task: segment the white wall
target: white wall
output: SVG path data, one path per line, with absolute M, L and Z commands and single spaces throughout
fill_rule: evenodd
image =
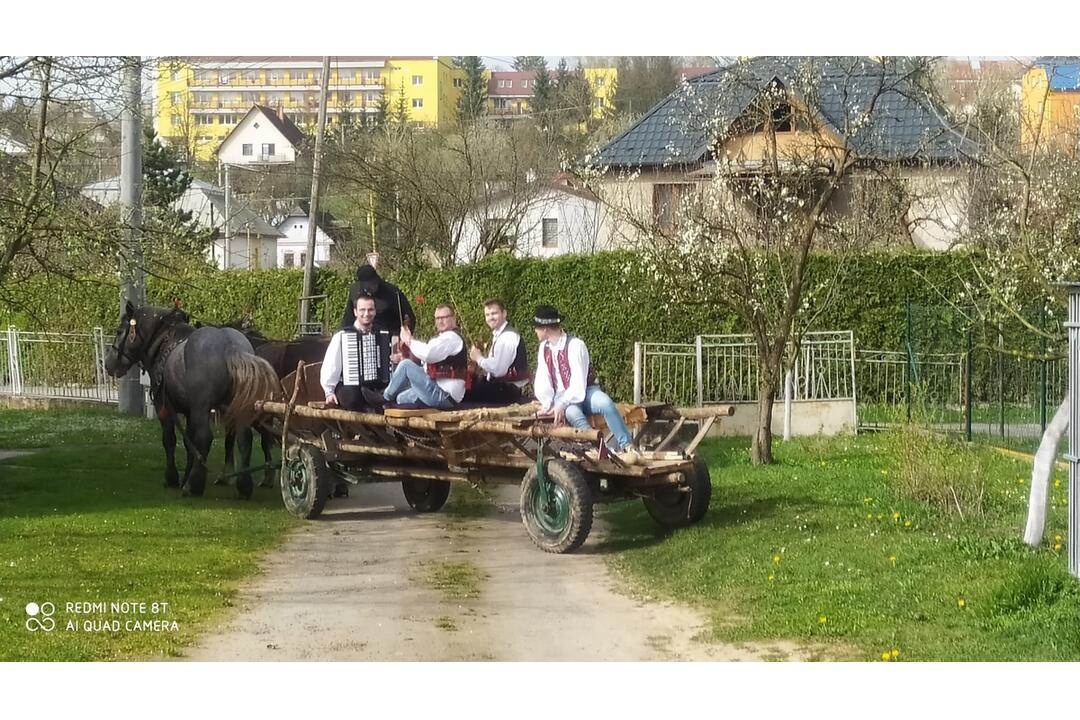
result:
M 249 114 L 233 131 L 221 147 L 218 154 L 219 162 L 237 165 L 269 161 L 260 159 L 261 148 L 264 143 L 271 143 L 275 145 L 273 162 L 295 162 L 295 150 L 273 123 L 259 112 Z M 252 155 L 246 156 L 242 154 L 243 144 L 252 144 Z
M 547 257 L 572 253 L 590 253 L 608 249 L 613 246 L 606 209 L 600 203 L 574 194 L 551 190 L 542 193 L 522 211 L 523 201 L 517 201 L 517 207 L 513 209 L 511 200 L 504 200 L 495 204 L 484 213 L 472 216 L 465 221 L 462 236 L 457 255 L 460 262 L 469 262 L 480 241 L 482 228 L 486 218 L 501 218 L 516 210 L 521 215 L 517 229 L 516 255 Z M 543 247 L 543 219 L 553 219 L 557 221 L 558 234 L 556 247 Z
M 277 230 L 286 236 L 278 240 L 276 249 L 277 267 L 285 267 L 284 256 L 286 252 L 292 252 L 294 257 L 294 267 L 302 267 L 299 260 L 301 253 L 307 253 L 308 216 L 294 215 L 288 217 L 277 225 Z M 316 226 L 316 241 L 315 256 L 313 262 L 315 266 L 324 264 L 330 260 L 330 248 L 335 242 L 320 228 Z
M 230 242 L 230 258 L 229 269 L 263 269 L 277 267 L 277 258 L 276 251 L 277 239 L 257 236 L 249 236 L 242 234 L 232 238 Z M 225 269 L 224 260 L 224 238 L 218 237 L 213 240 L 210 252 L 212 258 L 218 268 Z

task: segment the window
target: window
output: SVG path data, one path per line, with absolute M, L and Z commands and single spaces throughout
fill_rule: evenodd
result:
M 364 70 L 363 77 L 364 84 L 372 85 L 380 83 L 380 74 L 378 70 Z
M 500 88 L 506 87 L 505 86 L 505 81 L 500 79 L 498 82 L 497 86 Z
M 462 78 L 454 78 L 453 81 L 453 86 L 457 88 L 459 88 L 463 87 L 464 83 Z
M 182 100 L 181 93 L 177 92 L 172 92 L 174 93 L 170 93 L 170 102 L 173 106 L 177 106 L 181 104 Z
M 196 125 L 212 125 L 214 119 L 212 115 L 205 114 L 196 115 Z
M 653 184 L 653 207 L 654 217 L 661 230 L 669 231 L 679 227 L 680 206 L 684 198 L 689 195 L 692 185 L 683 183 L 684 184 Z
M 301 252 L 299 256 L 299 262 L 300 266 L 306 267 L 306 252 Z
M 271 156 L 275 155 L 275 143 L 263 143 L 261 147 L 261 155 L 266 156 Z
M 285 252 L 283 256 L 283 267 L 294 267 L 294 252 Z
M 412 86 L 419 86 L 423 84 L 423 75 L 412 75 Z
M 603 109 L 605 106 L 605 102 L 604 98 L 600 97 L 601 98 L 595 98 L 595 104 L 598 109 Z
M 269 70 L 267 76 L 267 82 L 271 84 L 276 84 L 280 83 L 283 79 L 283 72 L 279 70 Z
M 219 84 L 227 84 L 233 81 L 235 77 L 234 72 L 226 70 L 221 70 L 219 78 Z
M 423 99 L 419 98 L 412 98 L 412 107 L 415 109 L 419 109 L 423 107 Z
M 234 114 L 225 114 L 221 116 L 220 123 L 226 125 L 235 125 L 237 122 L 237 116 Z
M 196 70 L 194 73 L 194 84 L 199 85 L 208 85 L 214 82 L 216 74 L 211 71 L 205 70 Z
M 249 156 L 253 155 L 253 145 L 250 143 L 242 144 L 242 156 Z
M 171 117 L 171 124 L 173 127 L 177 127 L 181 125 L 182 120 L 180 115 L 174 114 Z
M 527 88 L 528 86 L 528 80 L 522 80 L 521 83 L 521 87 L 523 88 Z
M 542 221 L 542 247 L 547 248 L 558 248 L 558 220 L 554 218 L 544 218 Z
M 483 241 L 491 248 L 506 247 L 513 247 L 516 241 L 516 234 L 515 229 L 507 218 L 486 218 L 483 223 L 482 230 Z
M 339 104 L 351 104 L 353 100 L 353 96 L 352 93 L 345 91 L 337 91 L 337 99 Z
M 598 76 L 595 81 L 596 86 L 599 87 L 604 87 L 605 83 L 605 78 L 601 76 Z
M 175 81 L 180 80 L 180 71 L 176 69 L 172 69 L 170 72 L 170 80 Z

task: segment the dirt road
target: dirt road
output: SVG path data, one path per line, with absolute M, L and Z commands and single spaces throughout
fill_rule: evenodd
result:
M 488 517 L 463 520 L 444 513 L 422 515 L 409 511 L 397 484 L 352 489 L 351 498 L 332 501 L 324 518 L 291 534 L 282 549 L 269 555 L 260 573 L 241 592 L 234 617 L 189 652 L 190 659 L 203 660 L 715 660 L 801 659 L 811 653 L 787 642 L 750 647 L 709 644 L 695 639 L 707 624 L 705 616 L 689 608 L 659 603 L 642 603 L 622 593 L 604 565 L 603 525 L 596 526 L 584 547 L 574 554 L 557 556 L 539 552 L 529 541 L 516 510 L 517 488 L 507 487 L 495 496 L 496 506 Z

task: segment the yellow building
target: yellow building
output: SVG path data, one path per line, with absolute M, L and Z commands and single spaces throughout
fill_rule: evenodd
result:
M 585 68 L 584 72 L 593 91 L 594 99 L 593 118 L 601 119 L 607 112 L 614 110 L 613 98 L 616 90 L 618 73 L 616 68 Z
M 279 108 L 299 126 L 313 128 L 317 121 L 321 78 L 322 58 L 313 56 L 273 56 L 269 57 L 187 57 L 159 63 L 154 106 L 154 124 L 159 136 L 180 147 L 197 160 L 210 160 L 221 141 L 255 103 Z M 462 74 L 448 57 L 331 57 L 327 123 L 335 123 L 344 113 L 374 115 L 384 102 L 395 110 L 402 97 L 411 122 L 428 127 L 446 127 L 456 122 L 456 108 Z
M 1053 147 L 1075 153 L 1080 142 L 1080 57 L 1044 57 L 1038 59 L 1024 75 L 1021 86 L 1021 98 L 1020 131 L 1022 144 L 1028 147 L 1037 140 L 1042 147 Z

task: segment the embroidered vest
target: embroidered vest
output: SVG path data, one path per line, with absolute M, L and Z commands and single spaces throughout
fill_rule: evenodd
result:
M 568 335 L 563 347 L 557 354 L 558 368 L 558 376 L 561 380 L 564 390 L 569 387 L 571 376 L 571 370 L 568 358 L 568 350 L 572 336 Z M 544 357 L 553 388 L 557 390 L 555 367 L 552 355 L 550 343 L 544 345 Z M 590 361 L 587 371 L 586 387 L 596 384 L 596 378 Z
M 468 352 L 463 341 L 462 349 L 456 354 L 436 363 L 428 363 L 426 367 L 428 376 L 434 379 L 460 379 L 465 381 L 467 390 L 471 385 L 471 376 L 467 373 L 468 359 Z
M 503 376 L 492 376 L 491 381 L 512 382 L 529 379 L 530 375 L 526 347 L 524 341 L 514 328 L 507 325 L 503 332 L 513 332 L 518 335 L 518 341 L 514 360 Z M 495 342 L 493 340 L 492 347 L 492 353 L 494 350 Z

